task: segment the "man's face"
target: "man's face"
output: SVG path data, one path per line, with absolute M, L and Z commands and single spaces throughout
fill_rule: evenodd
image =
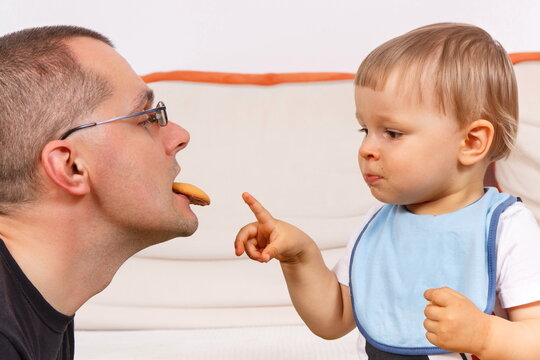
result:
M 99 216 L 116 230 L 136 235 L 145 246 L 179 236 L 189 236 L 197 229 L 198 223 L 196 216 L 190 209 L 188 200 L 185 196 L 172 193 L 172 183 L 181 169 L 175 159 L 175 154 L 189 143 L 189 133 L 179 126 L 170 122 L 165 128 L 147 121 L 147 115 L 142 115 L 83 130 L 75 133 L 65 140 L 74 142 L 86 156 L 93 198 Z M 75 38 L 68 43 L 83 67 L 104 77 L 112 87 L 112 95 L 95 110 L 85 122 L 101 121 L 153 108 L 151 92 L 144 82 L 139 78 L 124 59 L 113 49 L 104 43 L 90 38 Z
M 405 205 L 414 205 L 432 202 L 445 197 L 450 193 L 458 175 L 458 153 L 462 134 L 454 117 L 441 114 L 428 90 L 423 91 L 422 100 L 415 95 L 413 86 L 396 87 L 395 78 L 391 77 L 382 91 L 375 91 L 365 87 L 357 87 L 355 97 L 358 121 L 366 133 L 358 154 L 360 168 L 366 182 L 374 196 L 382 202 Z

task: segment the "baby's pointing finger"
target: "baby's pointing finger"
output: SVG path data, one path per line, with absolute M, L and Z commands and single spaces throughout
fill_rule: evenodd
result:
M 257 220 L 260 224 L 265 224 L 273 222 L 275 220 L 272 216 L 253 196 L 246 192 L 245 191 L 242 195 L 244 201 L 248 205 L 255 216 Z

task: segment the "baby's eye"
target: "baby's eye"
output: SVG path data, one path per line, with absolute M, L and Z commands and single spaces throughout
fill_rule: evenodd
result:
M 368 129 L 365 127 L 363 127 L 357 130 L 361 133 L 364 133 L 366 136 L 368 133 Z
M 392 139 L 396 139 L 403 135 L 404 134 L 400 132 L 395 130 L 387 129 L 386 129 L 385 133 Z

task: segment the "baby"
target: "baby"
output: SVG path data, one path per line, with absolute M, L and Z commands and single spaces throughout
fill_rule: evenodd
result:
M 364 136 L 358 155 L 361 172 L 374 197 L 385 204 L 369 211 L 351 238 L 346 253 L 333 270 L 328 269 L 315 242 L 298 228 L 276 219 L 248 193 L 242 195 L 258 221 L 241 228 L 235 241 L 236 255 L 246 253 L 253 261 L 266 262 L 273 258 L 280 261 L 292 301 L 299 315 L 314 333 L 326 339 L 336 339 L 358 327 L 361 334 L 358 344 L 359 359 L 462 359 L 503 360 L 538 359 L 540 352 L 540 263 L 536 259 L 540 251 L 540 232 L 533 216 L 517 198 L 482 185 L 489 163 L 508 156 L 516 135 L 518 111 L 516 85 L 512 65 L 505 50 L 483 30 L 471 25 L 443 23 L 419 28 L 387 42 L 375 49 L 360 65 L 355 81 L 356 116 Z

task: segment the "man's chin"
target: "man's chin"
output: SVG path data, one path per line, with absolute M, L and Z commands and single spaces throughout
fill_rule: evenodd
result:
M 188 219 L 182 219 L 181 223 L 177 225 L 180 225 L 175 229 L 174 233 L 174 237 L 187 237 L 193 235 L 198 228 L 199 223 L 197 218 L 198 217 L 194 216 L 192 218 Z
M 176 237 L 188 237 L 194 234 L 196 231 L 198 227 L 199 226 L 194 226 L 193 228 L 189 229 L 185 229 L 181 232 L 178 232 L 176 235 Z

